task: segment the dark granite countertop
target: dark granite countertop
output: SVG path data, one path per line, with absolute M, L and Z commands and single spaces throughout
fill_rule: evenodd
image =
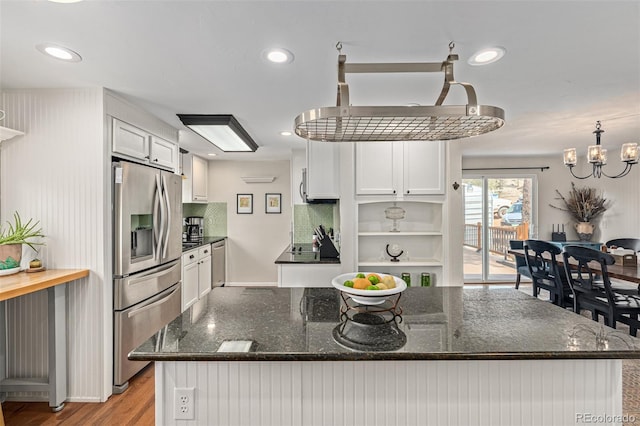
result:
M 317 248 L 314 248 L 312 244 L 308 243 L 306 244 L 294 244 L 293 246 L 289 245 L 275 261 L 276 264 L 340 264 L 340 258 L 320 258 L 320 254 Z
M 222 287 L 213 289 L 208 296 L 197 302 L 162 330 L 130 354 L 128 359 L 157 361 L 196 360 L 206 361 L 259 360 L 263 361 L 352 360 L 446 360 L 640 358 L 640 340 L 513 289 L 465 289 L 458 287 L 409 288 L 402 293 L 397 305 L 400 315 L 373 313 L 372 309 L 383 308 L 387 305 L 347 310 L 340 292 L 333 288 Z M 250 352 L 217 352 L 224 341 L 250 341 Z M 606 344 L 597 344 L 596 335 L 600 331 L 606 338 Z
M 202 241 L 194 242 L 183 242 L 182 249 L 183 253 L 190 250 L 209 244 L 224 240 L 228 237 L 225 236 L 212 236 L 208 237 L 204 237 Z

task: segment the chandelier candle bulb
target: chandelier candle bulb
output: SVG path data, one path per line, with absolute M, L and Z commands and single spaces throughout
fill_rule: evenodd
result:
M 577 156 L 576 149 L 574 148 L 564 149 L 564 165 L 576 165 L 577 163 Z
M 635 164 L 638 163 L 639 156 L 638 147 L 638 143 L 626 143 L 622 145 L 621 152 L 621 161 Z

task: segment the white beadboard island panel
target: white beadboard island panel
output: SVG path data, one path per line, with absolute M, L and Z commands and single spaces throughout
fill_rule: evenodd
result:
M 0 211 L 2 222 L 10 219 L 14 211 L 18 211 L 23 219 L 32 218 L 40 221 L 47 240 L 39 255 L 47 268 L 86 268 L 91 270 L 89 277 L 67 284 L 67 359 L 69 401 L 104 401 L 111 392 L 111 344 L 111 326 L 110 241 L 108 189 L 110 174 L 108 152 L 104 138 L 104 90 L 98 87 L 78 89 L 50 89 L 2 90 L 1 107 L 6 113 L 5 124 L 24 131 L 25 135 L 3 142 L 0 148 L 1 191 L 2 197 Z M 8 372 L 10 376 L 34 376 L 47 374 L 47 302 L 46 291 L 7 302 L 8 340 L 7 344 Z M 34 394 L 29 398 L 44 400 L 45 396 Z M 28 399 L 23 395 L 15 395 L 16 399 Z
M 593 415 L 622 416 L 622 361 L 609 359 L 577 360 L 531 360 L 411 361 L 379 361 L 215 362 L 156 362 L 156 425 L 246 425 L 255 426 L 288 425 L 379 426 L 453 426 L 574 425 L 578 415 Z M 175 421 L 174 416 L 174 387 L 195 387 L 195 419 Z

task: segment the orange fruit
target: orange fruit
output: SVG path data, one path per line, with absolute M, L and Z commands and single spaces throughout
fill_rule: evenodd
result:
M 366 289 L 371 283 L 368 279 L 364 278 L 357 278 L 353 279 L 354 284 L 353 287 L 355 289 Z

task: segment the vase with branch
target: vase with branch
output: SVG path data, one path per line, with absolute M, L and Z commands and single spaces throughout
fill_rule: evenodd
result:
M 594 230 L 594 225 L 593 221 L 602 215 L 609 208 L 609 201 L 599 194 L 595 188 L 585 187 L 578 188 L 572 181 L 572 187 L 567 197 L 565 197 L 556 189 L 557 199 L 562 201 L 564 206 L 560 207 L 550 204 L 550 207 L 567 212 L 576 220 L 575 227 L 578 236 L 581 241 L 590 241 Z

